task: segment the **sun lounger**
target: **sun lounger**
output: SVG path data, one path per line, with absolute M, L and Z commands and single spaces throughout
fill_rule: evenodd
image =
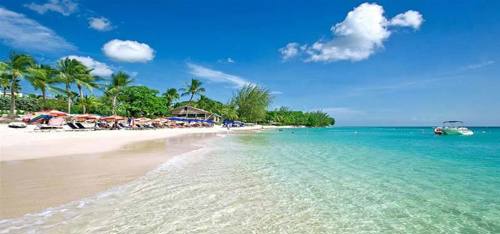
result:
M 131 126 L 126 126 L 122 123 L 118 123 L 118 126 L 123 129 L 129 129 L 130 127 Z
M 40 131 L 47 130 L 59 130 L 63 129 L 63 127 L 64 119 L 60 118 L 51 118 L 48 124 L 39 124 L 34 130 Z
M 80 130 L 74 123 L 68 122 L 70 123 L 65 124 L 71 128 L 70 131 L 76 131 Z
M 92 128 L 86 128 L 85 125 L 84 127 L 82 123 L 76 122 L 75 124 L 78 129 L 81 130 L 95 130 Z

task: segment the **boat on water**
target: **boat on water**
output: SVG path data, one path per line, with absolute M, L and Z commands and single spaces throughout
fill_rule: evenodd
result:
M 475 134 L 471 130 L 465 127 L 462 121 L 444 121 L 442 127 L 437 127 L 434 129 L 434 133 L 438 135 L 462 135 L 469 136 Z

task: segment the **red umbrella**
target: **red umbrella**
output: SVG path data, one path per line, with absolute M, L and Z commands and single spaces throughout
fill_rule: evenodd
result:
M 46 111 L 38 113 L 36 114 L 44 114 L 49 115 L 55 117 L 67 116 L 68 114 L 64 112 L 56 110 L 49 110 L 51 111 Z
M 92 120 L 99 119 L 100 117 L 101 116 L 90 114 L 81 114 L 79 115 L 74 115 L 73 118 L 77 119 Z
M 111 121 L 120 120 L 124 120 L 125 118 L 121 116 L 115 115 L 111 115 L 113 116 L 101 117 L 100 120 Z

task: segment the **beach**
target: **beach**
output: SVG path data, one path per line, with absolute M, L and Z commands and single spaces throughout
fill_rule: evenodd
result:
M 262 126 L 247 127 L 229 130 L 220 127 L 202 128 L 162 129 L 137 131 L 117 130 L 73 132 L 67 131 L 35 132 L 30 129 L 12 129 L 0 124 L 0 156 L 0 191 L 0 219 L 17 217 L 34 212 L 38 212 L 46 208 L 56 206 L 104 191 L 114 186 L 126 183 L 142 176 L 177 155 L 199 149 L 208 144 L 216 144 L 217 136 L 234 133 L 240 131 L 251 131 L 260 130 Z
M 36 187 L 45 186 L 55 188 L 72 187 L 61 192 L 51 194 L 47 192 L 37 199 L 43 202 L 67 196 L 75 191 L 75 198 L 28 214 L 0 220 L 0 233 L 413 233 L 498 233 L 500 229 L 497 220 L 500 214 L 500 199 L 497 195 L 500 191 L 499 128 L 473 128 L 475 136 L 435 136 L 430 127 L 401 128 L 338 127 L 334 128 L 304 128 L 258 131 L 241 131 L 236 134 L 210 133 L 187 135 L 127 144 L 125 148 L 94 155 L 102 155 L 85 160 L 77 156 L 50 157 L 9 162 L 35 162 L 39 178 L 23 179 L 31 168 L 26 166 L 21 173 L 13 166 L 11 172 L 19 175 L 11 182 L 26 189 L 15 196 L 23 201 L 23 195 L 33 196 L 30 191 L 44 190 Z M 174 146 L 181 146 L 170 156 L 157 153 L 166 152 Z M 39 172 L 42 167 L 50 171 L 51 177 Z M 134 165 L 135 171 L 126 168 L 141 161 L 146 165 Z M 90 179 L 71 175 L 72 171 L 80 175 L 89 175 Z M 79 162 L 71 167 L 68 161 Z M 87 187 L 99 187 L 91 191 Z M 89 190 L 85 196 L 81 190 Z M 107 186 L 108 181 L 115 181 Z

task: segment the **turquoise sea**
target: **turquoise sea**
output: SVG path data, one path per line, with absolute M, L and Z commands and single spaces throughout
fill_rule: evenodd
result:
M 268 130 L 257 133 L 221 136 L 201 149 L 175 158 L 138 180 L 91 197 L 20 218 L 0 221 L 0 233 L 254 233 L 500 233 L 500 128 L 472 128 L 475 136 L 435 136 L 430 127 L 398 128 L 358 128 L 337 127 L 333 128 Z

